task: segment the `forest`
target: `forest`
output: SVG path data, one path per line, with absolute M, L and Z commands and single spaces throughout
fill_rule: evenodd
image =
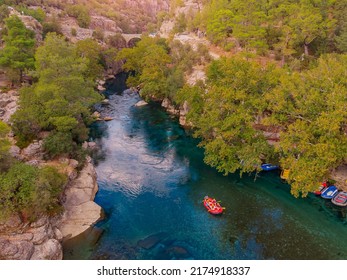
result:
M 347 21 L 347 1 L 299 0 L 232 0 L 195 1 L 199 7 L 198 11 L 177 15 L 171 12 L 158 14 L 157 26 L 147 17 L 148 30 L 157 28 L 163 20 L 175 20 L 174 32 L 203 32 L 211 44 L 222 49 L 225 57 L 213 60 L 206 45 L 200 44 L 195 47 L 174 40 L 172 35 L 168 39 L 144 37 L 135 47 L 119 50 L 117 36 L 102 45 L 97 38 L 91 38 L 72 43 L 61 35 L 57 22 L 46 18 L 44 9 L 31 9 L 20 1 L 2 0 L 0 4 L 0 13 L 2 44 L 0 52 L 0 64 L 12 78 L 14 84 L 21 85 L 24 75 L 32 76 L 34 84 L 21 87 L 19 102 L 20 109 L 12 116 L 10 127 L 0 121 L 0 202 L 1 220 L 16 212 L 34 219 L 42 212 L 55 214 L 61 210 L 59 200 L 67 178 L 52 167 L 39 168 L 21 163 L 9 156 L 10 143 L 7 136 L 11 128 L 21 149 L 36 139 L 43 139 L 46 159 L 53 159 L 63 155 L 77 159 L 82 165 L 85 155 L 81 144 L 88 139 L 89 125 L 95 120 L 92 116 L 93 105 L 103 99 L 95 90 L 95 83 L 112 64 L 124 63 L 123 70 L 131 73 L 128 82 L 128 86 L 140 86 L 143 99 L 158 101 L 169 98 L 178 108 L 187 102 L 189 109 L 187 119 L 205 152 L 205 162 L 226 175 L 234 172 L 257 174 L 262 163 L 269 162 L 291 170 L 288 181 L 294 196 L 305 196 L 330 177 L 331 171 L 347 162 Z M 10 16 L 6 4 L 16 6 L 21 5 L 23 13 L 30 15 L 43 24 L 43 42 L 37 42 L 33 31 L 26 28 L 18 16 Z M 82 2 L 74 8 L 64 5 L 59 7 L 65 9 L 67 14 L 76 18 L 81 26 L 88 26 L 91 12 L 103 7 L 98 1 L 92 1 L 95 8 L 83 8 Z M 207 79 L 189 86 L 186 81 L 196 65 L 205 67 Z M 172 7 L 179 7 L 183 1 L 171 1 Z M 43 1 L 45 5 L 59 5 L 53 1 Z M 34 1 L 25 1 L 25 4 L 38 4 Z
M 227 57 L 216 60 L 207 65 L 207 81 L 193 86 L 178 84 L 173 91 L 168 89 L 173 76 L 172 63 L 176 53 L 159 42 L 155 43 L 157 58 L 146 52 L 146 45 L 152 49 L 153 40 L 149 42 L 144 41 L 133 49 L 121 51 L 120 57 L 127 59 L 123 69 L 137 72 L 135 76 L 129 79 L 129 84 L 143 84 L 143 93 L 145 97 L 150 93 L 154 99 L 168 97 L 179 107 L 188 101 L 189 107 L 188 120 L 193 126 L 194 135 L 201 140 L 200 145 L 205 151 L 205 162 L 226 175 L 233 172 L 248 173 L 259 172 L 261 163 L 270 162 L 291 170 L 288 181 L 291 185 L 291 191 L 294 196 L 305 196 L 316 189 L 324 180 L 329 180 L 331 171 L 347 161 L 347 128 L 346 119 L 347 98 L 346 29 L 347 1 L 280 1 L 231 1 L 215 0 L 213 1 L 197 1 L 204 5 L 200 12 L 178 16 L 174 31 L 203 31 L 211 42 L 223 48 Z M 153 63 L 138 64 L 139 53 L 143 54 Z M 148 89 L 156 80 L 160 80 L 160 87 Z

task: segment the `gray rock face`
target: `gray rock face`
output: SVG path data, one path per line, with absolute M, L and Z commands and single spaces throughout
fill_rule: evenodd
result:
M 89 158 L 87 163 L 76 179 L 72 180 L 66 188 L 64 205 L 65 211 L 62 216 L 58 216 L 51 218 L 45 216 L 32 223 L 23 223 L 19 216 L 13 216 L 5 222 L 0 223 L 0 260 L 4 259 L 11 260 L 59 260 L 63 258 L 62 241 L 76 236 L 86 231 L 93 225 L 103 217 L 103 209 L 93 201 L 98 188 L 96 181 L 96 171 Z M 27 156 L 36 153 L 39 147 L 35 145 L 25 152 Z M 66 160 L 71 167 L 77 166 L 78 162 L 74 160 Z
M 0 92 L 0 120 L 5 121 L 3 122 L 9 123 L 11 117 L 17 109 L 18 108 L 17 103 L 19 96 L 17 91 L 13 91 L 5 92 L 6 93 Z
M 179 121 L 180 125 L 185 126 L 189 126 L 193 125 L 191 123 L 187 123 L 186 115 L 188 114 L 189 110 L 189 106 L 187 101 L 185 101 L 181 107 L 180 105 L 180 114 Z
M 165 98 L 162 102 L 161 106 L 165 108 L 170 114 L 179 115 L 179 110 L 175 108 L 175 107 L 171 101 L 167 98 Z
M 34 251 L 30 259 L 33 260 L 61 260 L 63 257 L 62 245 L 61 244 L 58 240 L 54 239 L 50 239 L 38 246 L 35 246 Z
M 33 158 L 36 160 L 41 160 L 44 154 L 43 147 L 43 140 L 37 141 L 36 140 L 32 143 L 27 147 L 22 150 L 22 155 L 25 159 L 29 160 Z
M 101 207 L 93 201 L 98 190 L 98 186 L 96 180 L 96 172 L 94 166 L 89 161 L 79 174 L 78 178 L 70 183 L 66 189 L 65 194 L 65 200 L 64 204 L 65 212 L 59 229 L 62 234 L 64 239 L 70 239 L 82 233 L 92 226 L 97 222 L 103 218 L 103 212 Z
M 0 239 L 0 259 L 7 260 L 29 260 L 32 255 L 34 251 L 34 246 L 31 242 L 25 241 L 15 241 L 11 242 L 5 239 Z
M 28 224 L 29 223 L 22 223 L 18 217 L 13 217 L 4 225 L 3 223 L 0 229 L 0 259 L 24 260 L 35 259 L 62 259 L 62 248 L 60 243 L 57 239 L 55 232 L 53 229 L 52 221 L 47 217 L 40 218 L 37 222 Z

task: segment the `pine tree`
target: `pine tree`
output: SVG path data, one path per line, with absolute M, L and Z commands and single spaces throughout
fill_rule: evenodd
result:
M 16 16 L 11 16 L 5 20 L 5 27 L 6 33 L 3 38 L 5 46 L 0 52 L 0 65 L 8 68 L 15 71 L 18 75 L 20 84 L 22 82 L 23 74 L 25 70 L 34 68 L 34 57 L 35 45 L 34 32 L 27 29 L 21 20 Z

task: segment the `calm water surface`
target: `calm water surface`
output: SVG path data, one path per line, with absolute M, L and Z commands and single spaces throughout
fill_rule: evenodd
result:
M 197 141 L 188 136 L 178 124 L 176 119 L 168 115 L 157 105 L 153 104 L 139 108 L 133 106 L 140 99 L 137 94 L 109 94 L 110 104 L 103 108 L 105 113 L 115 118 L 112 122 L 97 124 L 93 129 L 93 136 L 102 147 L 102 151 L 97 160 L 97 168 L 99 188 L 96 201 L 106 211 L 106 219 L 97 225 L 98 230 L 74 240 L 65 246 L 65 259 L 347 259 L 347 226 L 346 209 L 334 206 L 328 201 L 312 196 L 305 199 L 294 199 L 289 192 L 289 187 L 281 182 L 277 172 L 259 174 L 256 180 L 253 176 L 244 175 L 242 179 L 237 175 L 223 176 L 203 163 L 203 150 L 196 147 Z M 217 198 L 226 209 L 225 213 L 219 217 L 208 214 L 202 204 L 202 199 L 206 195 Z M 110 93 L 121 91 L 120 88 L 111 87 Z M 100 238 L 95 237 L 100 231 L 104 231 Z

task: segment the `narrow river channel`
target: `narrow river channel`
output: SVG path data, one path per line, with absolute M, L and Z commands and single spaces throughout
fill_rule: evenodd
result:
M 330 202 L 312 195 L 305 199 L 296 199 L 290 195 L 289 186 L 281 182 L 277 172 L 260 173 L 255 181 L 254 175 L 244 175 L 241 179 L 238 174 L 225 177 L 203 163 L 203 150 L 197 148 L 197 140 L 190 137 L 179 125 L 176 119 L 169 115 L 156 104 L 152 104 L 138 108 L 133 105 L 141 99 L 134 93 L 122 93 L 122 81 L 116 81 L 108 86 L 110 104 L 103 108 L 114 120 L 110 122 L 96 124 L 93 128 L 92 135 L 102 148 L 101 155 L 96 159 L 99 189 L 96 201 L 106 211 L 106 219 L 97 225 L 97 232 L 102 231 L 100 238 L 78 238 L 65 246 L 65 259 L 347 259 L 347 226 L 346 209 L 334 206 Z M 202 200 L 205 195 L 215 197 L 227 209 L 221 217 L 211 216 L 202 205 Z

